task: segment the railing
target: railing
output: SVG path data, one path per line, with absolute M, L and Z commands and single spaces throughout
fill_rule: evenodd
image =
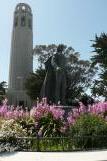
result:
M 68 152 L 73 151 L 81 151 L 90 150 L 103 149 L 107 149 L 107 136 L 77 136 L 73 137 L 32 137 L 25 137 L 21 138 L 13 139 L 12 138 L 7 141 L 5 140 L 4 142 L 2 138 L 0 138 L 0 144 L 4 146 L 7 145 L 13 146 L 15 152 L 16 151 L 36 151 L 40 152 L 40 151 L 44 152 L 48 152 L 55 151 L 53 152 L 60 151 L 64 151 Z M 17 147 L 19 148 L 16 148 Z

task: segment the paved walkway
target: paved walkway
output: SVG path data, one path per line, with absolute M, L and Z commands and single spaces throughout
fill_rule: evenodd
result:
M 5 154 L 0 154 L 0 161 L 107 161 L 107 151 L 95 151 L 93 152 L 69 152 L 63 153 L 65 152 L 58 152 L 56 153 L 52 152 L 50 153 L 44 152 L 45 153 L 41 152 L 20 152 Z

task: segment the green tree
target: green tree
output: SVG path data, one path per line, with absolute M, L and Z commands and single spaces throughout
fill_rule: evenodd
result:
M 45 69 L 40 68 L 36 70 L 35 73 L 31 73 L 30 77 L 26 80 L 25 85 L 26 90 L 28 95 L 29 95 L 32 100 L 35 100 L 38 96 L 39 98 L 40 92 L 40 90 L 42 86 L 45 76 Z
M 90 88 L 93 81 L 93 79 L 91 78 L 93 78 L 95 73 L 97 69 L 92 67 L 90 62 L 89 61 L 81 60 L 80 61 L 79 56 L 76 52 L 76 54 L 70 55 L 70 60 L 69 65 L 67 69 L 67 90 L 66 94 L 67 92 L 66 98 L 67 96 L 68 104 L 70 102 L 76 98 L 76 99 L 80 99 L 86 92 L 88 88 Z
M 94 48 L 94 52 L 93 50 L 94 53 L 94 57 L 93 55 L 91 59 L 93 63 L 93 65 L 99 64 L 98 65 L 103 68 L 107 68 L 107 34 L 103 33 L 102 32 L 100 36 L 97 36 L 96 34 L 95 38 L 96 39 L 91 41 L 93 42 L 92 47 Z
M 0 83 L 0 105 L 2 101 L 5 96 L 6 92 L 5 90 L 6 88 L 6 82 L 4 81 Z
M 96 66 L 96 64 L 99 68 L 99 72 L 98 77 L 94 82 L 94 86 L 93 84 L 92 91 L 93 95 L 98 96 L 104 96 L 106 100 L 107 98 L 107 34 L 103 33 L 102 32 L 100 36 L 97 36 L 96 34 L 95 39 L 94 41 L 93 39 L 93 43 L 92 46 L 94 49 L 94 54 L 91 59 L 92 63 L 92 66 Z
M 79 53 L 75 51 L 72 47 L 67 47 L 65 44 L 64 46 L 63 53 L 66 57 L 67 61 L 66 71 L 67 75 L 67 83 L 66 96 L 67 104 L 71 104 L 73 99 L 78 98 L 80 98 L 81 94 L 82 94 L 86 91 L 89 86 L 91 86 L 92 81 L 92 77 L 94 76 L 96 69 L 92 67 L 90 62 L 89 61 L 81 60 L 80 57 Z M 39 45 L 35 47 L 34 52 L 34 57 L 35 55 L 38 59 L 39 65 L 38 69 L 39 68 L 35 73 L 31 75 L 31 77 L 27 80 L 26 85 L 27 92 L 32 99 L 33 99 L 39 96 L 40 90 L 42 86 L 43 82 L 46 72 L 44 67 L 44 63 L 46 62 L 49 57 L 56 53 L 58 45 L 53 44 L 51 45 Z M 41 77 L 41 73 L 42 71 L 42 75 Z

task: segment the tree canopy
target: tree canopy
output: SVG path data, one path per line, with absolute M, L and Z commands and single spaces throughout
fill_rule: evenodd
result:
M 92 67 L 90 61 L 80 59 L 80 56 L 78 52 L 74 52 L 76 51 L 71 47 L 69 47 L 65 45 L 62 46 L 64 46 L 63 53 L 66 57 L 67 61 L 66 73 L 67 79 L 67 83 L 66 96 L 67 104 L 71 104 L 72 100 L 73 100 L 76 98 L 80 98 L 82 94 L 84 94 L 89 87 L 91 86 L 92 82 L 92 78 L 94 77 L 96 70 L 96 68 Z M 52 44 L 50 45 L 37 45 L 34 50 L 34 56 L 36 56 L 38 58 L 39 66 L 35 73 L 31 74 L 31 76 L 28 80 L 27 78 L 26 84 L 25 84 L 28 95 L 33 99 L 37 97 L 39 97 L 40 89 L 41 91 L 42 84 L 44 80 L 46 72 L 44 67 L 44 63 L 48 60 L 49 57 L 56 53 L 58 45 Z M 42 76 L 41 74 L 42 71 Z
M 94 49 L 93 53 L 95 54 L 91 57 L 92 62 L 92 66 L 96 66 L 96 64 L 99 68 L 99 72 L 98 77 L 94 82 L 92 89 L 92 91 L 93 95 L 97 96 L 101 96 L 105 97 L 106 100 L 107 98 L 107 34 L 105 33 L 101 33 L 101 35 L 99 36 L 96 35 L 95 38 L 96 39 L 91 41 L 93 42 L 92 46 Z
M 6 82 L 4 81 L 2 82 L 0 82 L 0 105 L 1 103 L 1 102 L 3 99 L 6 93 L 5 89 L 6 85 Z

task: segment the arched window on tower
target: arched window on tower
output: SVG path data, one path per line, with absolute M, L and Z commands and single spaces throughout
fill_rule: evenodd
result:
M 16 17 L 14 23 L 15 28 L 17 25 L 18 27 L 18 17 Z
M 28 26 L 31 30 L 32 28 L 32 22 L 30 18 L 28 21 Z
M 24 6 L 22 6 L 22 11 L 25 11 L 26 9 L 26 7 Z
M 26 22 L 25 16 L 22 16 L 21 19 L 21 26 L 25 26 Z

